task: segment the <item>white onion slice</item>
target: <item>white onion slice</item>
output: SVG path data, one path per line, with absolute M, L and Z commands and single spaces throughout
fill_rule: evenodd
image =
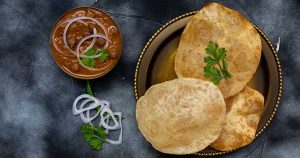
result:
M 66 20 L 57 24 L 57 26 L 54 30 L 51 38 L 52 38 L 54 48 L 61 54 L 65 56 L 71 56 L 75 55 L 76 57 L 75 53 L 76 52 L 72 50 L 72 52 L 70 52 L 74 55 L 68 55 L 70 54 L 63 53 L 63 51 L 59 48 L 58 47 L 55 41 L 55 36 L 57 29 L 61 27 L 62 25 L 71 21 L 73 19 L 70 19 Z M 88 46 L 89 49 L 93 47 L 96 41 L 96 39 L 93 39 L 92 44 L 91 42 L 90 46 Z M 89 25 L 85 22 L 81 20 L 76 21 L 80 23 L 81 23 L 87 26 Z M 93 28 L 94 35 L 95 34 L 97 34 L 97 32 L 95 28 Z M 86 50 L 88 50 L 87 48 Z
M 88 94 L 84 94 L 79 96 L 74 100 L 73 104 L 73 108 L 72 109 L 73 115 L 76 115 L 81 113 L 85 111 L 93 109 L 99 106 L 100 104 L 97 99 L 93 97 L 93 98 L 89 95 Z M 83 99 L 90 99 L 87 101 L 86 102 L 86 103 L 90 100 L 95 102 L 96 104 L 92 106 L 84 108 L 83 107 L 79 107 L 79 109 L 76 108 L 78 107 L 76 107 L 79 101 Z
M 88 58 L 93 59 L 97 58 L 101 55 L 99 54 L 91 56 L 81 55 L 80 54 L 80 47 L 84 41 L 90 38 L 102 38 L 106 39 L 110 44 L 112 42 L 102 34 L 92 34 L 94 35 L 89 35 L 85 37 L 79 42 L 77 46 L 76 53 L 77 59 L 80 65 L 85 68 L 92 71 L 97 71 L 100 69 L 93 68 L 86 66 L 81 62 L 80 57 Z
M 93 38 L 92 42 L 84 51 L 84 53 L 88 51 L 89 49 L 93 48 L 96 42 L 96 38 Z M 93 29 L 93 33 L 96 34 L 97 34 L 97 31 L 94 27 Z
M 114 115 L 118 116 L 119 120 L 118 123 L 119 121 L 120 127 L 120 132 L 119 137 L 117 141 L 109 139 L 106 139 L 106 142 L 114 145 L 118 145 L 122 143 L 122 134 L 123 136 L 122 131 L 122 113 L 118 112 L 114 112 Z
M 120 126 L 118 122 L 114 116 L 113 112 L 108 108 L 106 107 L 104 107 L 101 112 L 100 114 L 101 118 L 100 123 L 101 121 L 101 124 L 105 129 L 112 130 L 118 129 Z M 107 121 L 107 124 L 104 119 L 104 114 L 108 114 L 112 119 L 114 123 L 114 125 L 113 126 L 109 126 Z
M 111 40 L 107 38 L 107 37 L 102 34 L 91 34 L 93 35 L 89 35 L 85 37 L 82 39 L 81 40 L 78 44 L 76 50 L 76 56 L 77 56 L 79 55 L 79 57 L 87 58 L 92 59 L 98 58 L 100 55 L 100 54 L 95 55 L 91 56 L 81 55 L 78 54 L 80 54 L 80 47 L 84 41 L 85 41 L 91 38 L 102 38 L 106 40 L 110 43 L 111 43 Z
M 72 54 L 76 55 L 76 52 L 75 52 L 68 46 L 66 38 L 66 34 L 70 25 L 74 22 L 80 20 L 90 20 L 94 22 L 99 26 L 101 27 L 104 32 L 104 33 L 106 37 L 105 39 L 108 39 L 108 34 L 106 29 L 104 25 L 99 22 L 95 19 L 90 17 L 82 16 L 81 17 L 77 17 L 70 20 L 66 26 L 64 30 L 63 37 L 63 41 L 65 46 Z M 106 40 L 106 43 L 104 47 L 106 49 L 108 47 L 108 43 Z
M 94 97 L 87 94 L 82 94 L 75 99 L 73 103 L 72 109 L 73 115 L 77 115 L 79 114 L 81 118 L 84 123 L 88 123 L 91 125 L 93 125 L 92 121 L 98 117 L 96 116 L 100 116 L 100 119 L 99 126 L 102 126 L 104 129 L 106 134 L 108 134 L 110 130 L 119 130 L 120 128 L 120 132 L 118 140 L 114 140 L 108 139 L 105 140 L 107 143 L 117 145 L 122 143 L 122 121 L 121 123 L 122 117 L 122 113 L 120 112 L 112 112 L 110 108 L 110 103 L 107 101 L 103 100 L 99 100 Z M 90 110 L 94 110 L 98 107 L 100 107 L 100 108 L 96 113 L 94 116 L 90 117 Z M 109 122 L 111 118 L 114 123 L 115 124 L 111 126 L 110 127 Z M 78 103 L 79 104 L 79 108 L 77 108 Z M 115 117 L 118 116 L 118 119 Z M 103 115 L 106 114 L 105 116 Z
M 90 117 L 90 110 L 87 110 L 86 113 L 86 117 L 83 112 L 79 114 L 81 115 L 80 116 L 82 120 L 84 123 L 88 123 L 95 119 L 99 114 L 100 112 L 100 110 L 98 111 L 97 112 L 93 117 Z M 83 103 L 79 106 L 82 108 L 83 108 L 84 104 Z M 93 105 L 97 105 L 97 103 L 92 103 Z

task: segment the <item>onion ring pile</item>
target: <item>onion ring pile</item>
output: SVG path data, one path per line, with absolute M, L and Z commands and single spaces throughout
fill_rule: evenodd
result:
M 97 124 L 105 129 L 105 133 L 108 134 L 112 130 L 119 130 L 120 128 L 120 132 L 118 140 L 113 140 L 109 139 L 103 140 L 110 144 L 117 145 L 122 143 L 122 121 L 121 123 L 122 117 L 122 113 L 120 112 L 113 112 L 110 108 L 110 103 L 107 101 L 103 100 L 99 100 L 96 98 L 87 94 L 83 94 L 79 96 L 74 100 L 72 109 L 73 115 L 80 115 L 82 121 L 91 125 L 93 125 L 92 121 L 98 117 L 99 115 L 100 117 L 100 122 Z M 91 110 L 97 110 L 96 115 L 95 113 L 92 117 L 90 114 Z M 109 125 L 110 120 L 111 122 L 112 120 L 113 124 L 114 125 Z M 99 110 L 95 109 L 99 107 Z M 118 118 L 115 117 L 117 116 Z

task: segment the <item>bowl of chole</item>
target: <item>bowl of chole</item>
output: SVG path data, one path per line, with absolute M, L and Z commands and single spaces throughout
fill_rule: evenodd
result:
M 172 19 L 157 31 L 146 44 L 137 62 L 134 84 L 135 95 L 137 100 L 136 107 L 136 117 L 138 128 L 147 141 L 157 150 L 163 153 L 180 155 L 187 154 L 194 154 L 202 156 L 211 156 L 225 154 L 242 148 L 253 142 L 268 126 L 276 113 L 279 104 L 282 91 L 282 77 L 280 63 L 275 50 L 265 34 L 255 25 L 239 12 L 216 3 L 209 3 L 198 11 L 190 12 Z

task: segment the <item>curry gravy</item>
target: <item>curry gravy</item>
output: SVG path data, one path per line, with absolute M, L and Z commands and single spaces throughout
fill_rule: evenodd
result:
M 52 55 L 56 62 L 59 67 L 65 72 L 74 77 L 84 79 L 90 79 L 100 77 L 104 75 L 110 71 L 114 66 L 117 62 L 120 57 L 122 49 L 122 42 L 121 33 L 117 25 L 109 15 L 102 11 L 96 8 L 88 7 L 80 7 L 68 11 L 62 15 L 53 27 L 51 34 L 51 38 L 50 43 L 51 47 Z M 100 33 L 112 42 L 108 43 L 104 38 L 95 38 L 94 44 L 92 48 L 97 50 L 106 47 L 106 51 L 110 58 L 104 61 L 99 58 L 95 58 L 96 64 L 90 68 L 86 68 L 79 63 L 79 59 L 80 60 L 84 59 L 84 57 L 77 58 L 75 53 L 78 45 L 81 40 L 87 36 L 95 34 L 95 30 L 99 35 Z M 93 42 L 94 38 L 90 38 L 85 40 L 79 48 L 81 55 L 84 54 L 84 50 L 88 48 Z M 66 41 L 65 43 L 63 37 L 65 29 L 68 23 L 78 17 L 84 17 L 81 19 L 71 23 L 66 32 L 65 36 Z M 97 22 L 101 24 L 102 26 L 97 25 Z M 66 46 L 66 42 L 69 48 L 69 50 Z M 90 19 L 84 19 L 85 17 Z M 106 31 L 107 37 L 105 34 Z

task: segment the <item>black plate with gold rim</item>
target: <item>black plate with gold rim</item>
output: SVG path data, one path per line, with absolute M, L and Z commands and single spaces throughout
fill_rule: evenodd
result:
M 138 60 L 135 73 L 134 84 L 135 97 L 137 99 L 142 96 L 151 85 L 159 83 L 176 78 L 177 78 L 174 69 L 174 60 L 175 56 L 174 51 L 178 46 L 180 36 L 189 19 L 197 12 L 195 11 L 180 16 L 173 19 L 160 28 L 149 40 L 142 51 Z M 276 113 L 280 100 L 282 92 L 282 76 L 280 63 L 275 50 L 267 37 L 258 27 L 254 25 L 261 37 L 262 41 L 262 57 L 258 68 L 253 78 L 248 84 L 251 87 L 261 92 L 265 98 L 265 109 L 256 133 L 256 137 L 260 135 L 268 126 Z M 211 156 L 225 154 L 237 150 L 237 149 L 226 151 L 218 151 L 208 147 L 208 148 L 194 154 L 202 156 Z

